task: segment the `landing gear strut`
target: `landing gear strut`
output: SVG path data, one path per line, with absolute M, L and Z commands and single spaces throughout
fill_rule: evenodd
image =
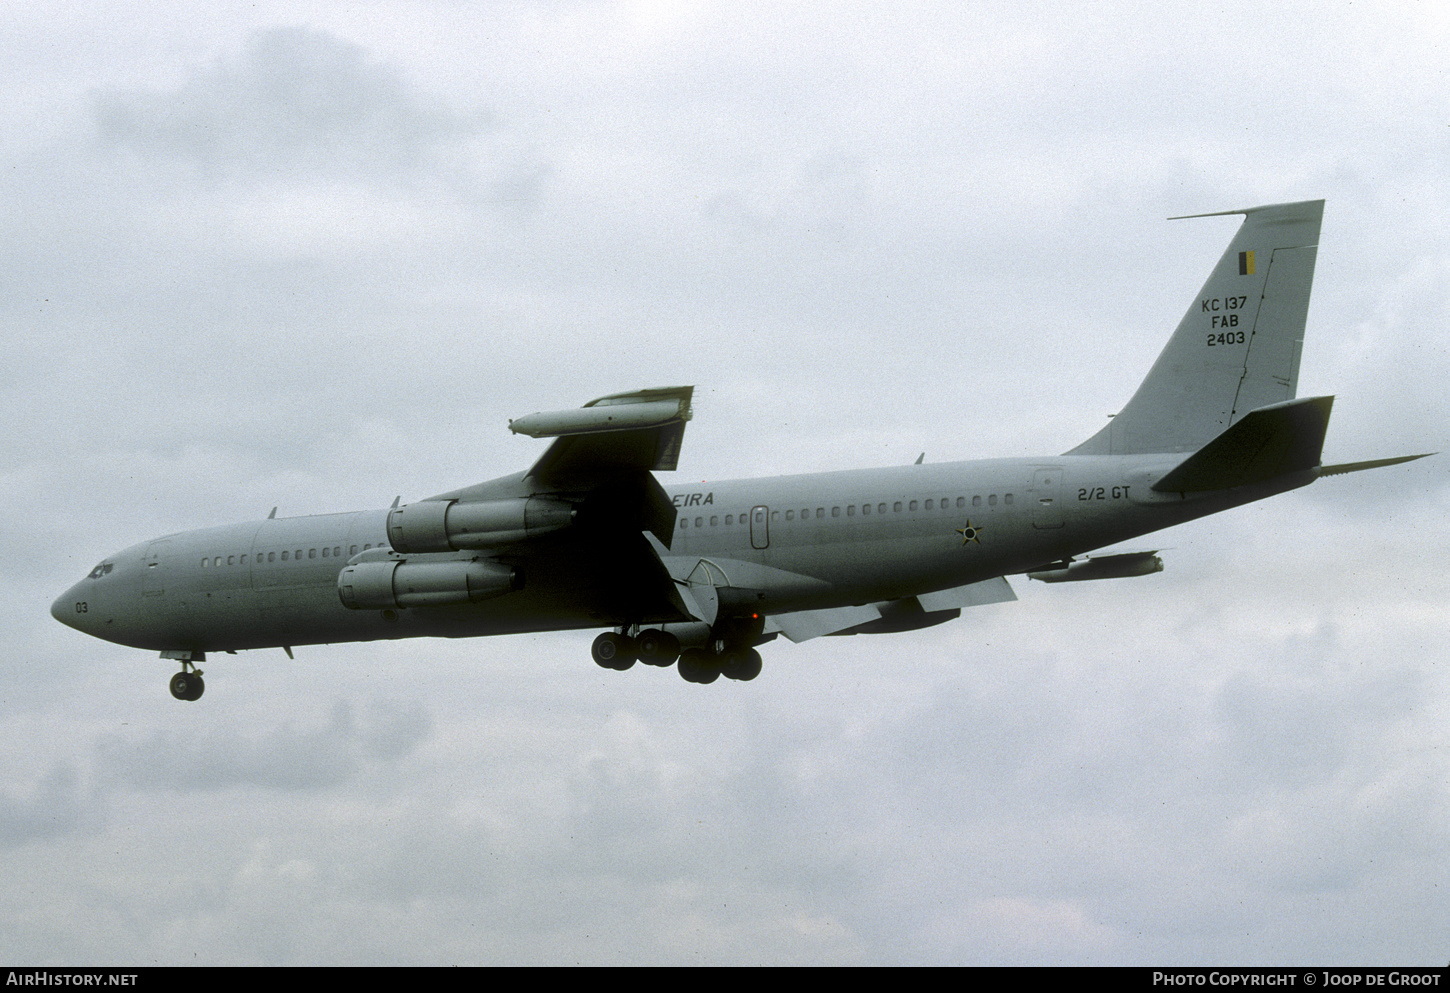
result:
M 202 671 L 198 669 L 188 660 L 182 660 L 183 671 L 176 674 L 170 679 L 170 692 L 177 700 L 196 701 L 201 697 L 205 688 Z

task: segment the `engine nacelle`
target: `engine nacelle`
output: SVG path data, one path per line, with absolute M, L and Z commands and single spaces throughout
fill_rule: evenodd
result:
M 342 604 L 351 609 L 391 609 L 442 606 L 475 602 L 503 595 L 522 586 L 522 579 L 516 568 L 494 561 L 475 559 L 437 562 L 394 560 L 357 562 L 344 567 L 338 578 L 338 590 Z
M 507 500 L 462 503 L 455 500 L 429 500 L 393 508 L 387 517 L 387 529 L 390 543 L 396 551 L 406 554 L 478 549 L 519 541 L 566 527 L 574 520 L 574 507 L 567 502 L 541 497 L 530 497 Z

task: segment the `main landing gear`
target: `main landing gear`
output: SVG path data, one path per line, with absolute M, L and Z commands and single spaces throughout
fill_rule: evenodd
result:
M 678 662 L 677 669 L 682 678 L 689 682 L 709 684 L 722 675 L 737 681 L 751 681 L 763 670 L 760 652 L 749 646 L 725 646 L 719 651 L 704 647 L 681 648 L 678 638 L 668 632 L 656 629 L 645 629 L 633 637 L 621 632 L 605 632 L 594 640 L 591 651 L 594 660 L 602 667 L 619 671 L 629 669 L 637 661 L 660 667 L 667 667 Z
M 195 668 L 191 661 L 182 659 L 181 663 L 183 670 L 174 675 L 170 681 L 170 692 L 177 700 L 196 701 L 202 696 L 205 688 L 201 670 Z

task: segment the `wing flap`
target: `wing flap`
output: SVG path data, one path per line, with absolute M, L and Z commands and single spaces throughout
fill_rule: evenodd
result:
M 769 615 L 764 629 L 766 633 L 779 632 L 796 643 L 827 635 L 865 633 L 884 633 L 918 629 L 955 619 L 963 608 L 1013 601 L 1018 599 L 1005 577 L 995 578 L 946 590 L 883 602 L 836 608 L 829 608 Z

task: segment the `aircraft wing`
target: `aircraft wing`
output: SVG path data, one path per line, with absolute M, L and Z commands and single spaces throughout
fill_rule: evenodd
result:
M 387 526 L 395 550 L 421 552 L 530 543 L 535 539 L 572 524 L 571 534 L 601 532 L 627 534 L 649 531 L 667 546 L 672 542 L 677 510 L 651 472 L 675 469 L 685 424 L 691 417 L 692 386 L 637 391 L 605 396 L 577 409 L 532 414 L 509 421 L 513 433 L 556 440 L 529 470 L 427 498 L 423 501 L 393 509 Z

